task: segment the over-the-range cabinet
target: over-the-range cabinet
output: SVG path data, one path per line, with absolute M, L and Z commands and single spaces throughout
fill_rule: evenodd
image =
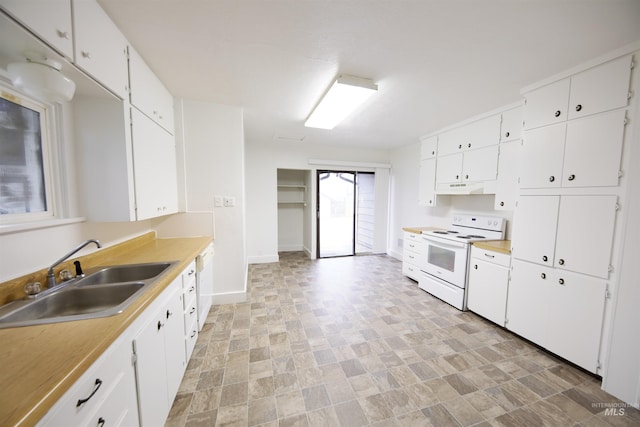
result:
M 602 340 L 606 305 L 612 280 L 614 239 L 618 225 L 621 203 L 624 193 L 619 184 L 623 171 L 632 58 L 629 54 L 611 59 L 564 78 L 524 92 L 524 130 L 520 154 L 519 189 L 512 234 L 512 259 L 508 296 L 506 327 L 527 339 L 594 373 L 600 373 Z

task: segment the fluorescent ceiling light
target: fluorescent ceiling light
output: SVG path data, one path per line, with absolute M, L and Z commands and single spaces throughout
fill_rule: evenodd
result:
M 352 76 L 340 75 L 336 80 L 318 104 L 305 123 L 306 127 L 320 128 L 325 129 L 332 129 L 377 91 L 377 87 L 372 80 Z

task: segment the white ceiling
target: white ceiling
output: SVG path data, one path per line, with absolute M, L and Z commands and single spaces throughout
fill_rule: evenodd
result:
M 272 142 L 275 135 L 304 138 L 303 144 L 320 144 L 387 149 L 417 142 L 418 137 L 453 123 L 519 100 L 520 88 L 640 39 L 640 0 L 189 0 L 98 0 L 103 7 L 175 96 L 243 107 L 246 142 Z M 348 74 L 374 79 L 380 91 L 350 117 L 331 131 L 304 128 L 303 122 L 337 74 Z

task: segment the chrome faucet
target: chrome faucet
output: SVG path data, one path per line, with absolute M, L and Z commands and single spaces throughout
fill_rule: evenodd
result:
M 95 239 L 91 239 L 86 241 L 81 244 L 52 264 L 47 273 L 47 288 L 50 289 L 57 286 L 55 275 L 53 269 L 58 265 L 79 251 L 86 246 L 92 243 L 96 244 L 98 248 L 102 247 L 99 241 Z

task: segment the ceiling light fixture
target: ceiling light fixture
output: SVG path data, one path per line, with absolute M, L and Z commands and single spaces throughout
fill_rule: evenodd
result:
M 7 67 L 7 71 L 15 87 L 36 98 L 51 102 L 61 102 L 70 101 L 73 97 L 75 90 L 75 83 L 61 72 L 62 68 L 60 63 L 48 58 L 42 54 L 34 52 L 26 52 L 26 62 L 11 63 Z
M 377 91 L 377 87 L 372 80 L 353 76 L 344 75 L 340 75 L 335 81 L 313 111 L 305 123 L 306 127 L 320 128 L 325 129 L 333 129 L 338 123 L 344 119 L 363 103 L 374 93 Z

